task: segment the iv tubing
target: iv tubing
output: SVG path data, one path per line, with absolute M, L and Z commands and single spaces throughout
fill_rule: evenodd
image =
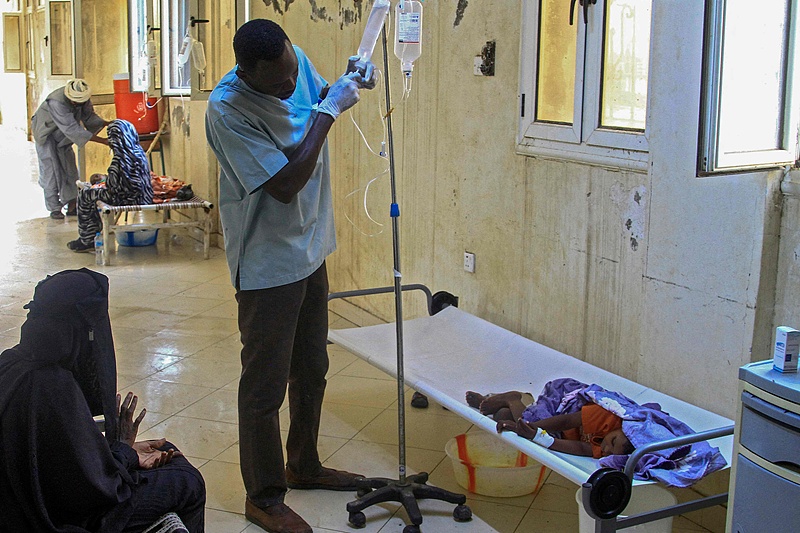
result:
M 376 233 L 367 233 L 358 227 L 352 219 L 348 216 L 346 209 L 344 212 L 345 217 L 352 226 L 364 236 L 371 237 L 381 234 L 383 231 L 384 224 L 379 222 L 372 217 L 367 204 L 367 200 L 369 189 L 374 182 L 389 172 L 388 165 L 383 171 L 369 180 L 364 188 L 363 203 L 364 212 L 369 220 L 381 229 Z M 379 153 L 374 150 L 369 143 L 365 135 L 356 121 L 351 108 L 349 112 L 351 120 L 359 133 L 365 145 L 372 154 L 387 161 L 388 157 L 384 153 L 384 149 Z M 381 143 L 385 149 L 387 135 L 385 125 L 383 118 L 384 116 L 380 101 L 378 101 L 378 112 L 381 119 L 384 140 Z M 363 188 L 359 187 L 344 196 L 346 200 L 355 194 Z M 381 72 L 376 69 L 378 84 L 381 84 Z

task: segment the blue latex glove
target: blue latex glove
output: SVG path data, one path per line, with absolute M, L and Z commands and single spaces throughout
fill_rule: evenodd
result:
M 335 119 L 344 111 L 350 108 L 358 102 L 360 98 L 359 90 L 362 79 L 360 73 L 356 72 L 351 72 L 340 77 L 329 89 L 326 97 L 318 106 L 318 112 L 328 114 Z

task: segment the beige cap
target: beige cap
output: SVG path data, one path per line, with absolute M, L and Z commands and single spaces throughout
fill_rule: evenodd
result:
M 65 96 L 70 100 L 76 103 L 84 103 L 91 97 L 92 93 L 90 86 L 84 79 L 70 79 L 64 87 Z

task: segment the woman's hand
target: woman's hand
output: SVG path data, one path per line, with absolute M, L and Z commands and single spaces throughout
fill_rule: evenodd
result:
M 146 413 L 146 409 L 142 409 L 138 416 L 134 420 L 133 415 L 139 398 L 130 391 L 122 402 L 121 395 L 117 394 L 116 398 L 117 412 L 119 413 L 118 434 L 118 440 L 127 444 L 132 447 L 134 445 L 139 426 Z
M 165 451 L 160 450 L 166 443 L 166 438 L 136 442 L 131 447 L 136 451 L 139 458 L 139 467 L 143 469 L 151 469 L 163 466 L 170 462 L 173 457 L 182 455 L 182 453 L 173 449 Z

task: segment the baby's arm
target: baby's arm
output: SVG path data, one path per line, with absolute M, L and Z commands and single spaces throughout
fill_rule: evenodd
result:
M 562 415 L 558 415 L 538 421 L 529 425 L 533 427 L 538 427 L 550 433 L 558 432 L 573 429 L 580 428 L 582 425 L 581 412 L 577 411 L 578 412 Z
M 499 421 L 497 425 L 497 431 L 512 430 L 520 436 L 552 450 L 574 455 L 587 456 L 592 456 L 591 444 L 585 442 L 565 439 L 555 439 L 547 433 L 582 427 L 581 426 L 581 412 L 559 415 L 533 423 L 529 423 L 521 419 L 514 421 Z
M 581 427 L 581 412 L 571 413 L 572 414 L 559 415 L 534 422 L 529 423 L 520 418 L 516 420 L 504 420 L 498 421 L 496 428 L 498 432 L 508 430 L 516 432 L 518 435 L 532 440 L 535 436 L 539 427 L 547 432 L 556 432 Z
M 574 455 L 592 457 L 592 449 L 590 444 L 586 442 L 573 440 L 561 439 L 554 439 L 553 443 L 548 448 L 552 450 Z

